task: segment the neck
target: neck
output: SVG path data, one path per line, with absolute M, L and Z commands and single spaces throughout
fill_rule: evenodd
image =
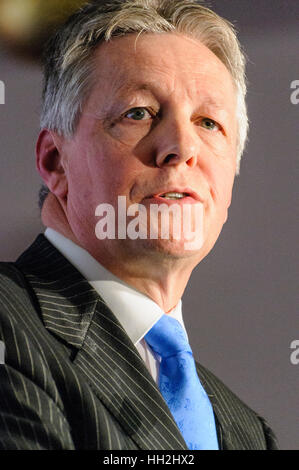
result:
M 43 204 L 41 214 L 42 223 L 47 227 L 51 228 L 58 232 L 78 245 L 79 243 L 68 222 L 66 214 L 63 207 L 61 203 L 51 191 L 47 196 Z
M 162 310 L 167 313 L 175 307 L 183 295 L 189 276 L 185 276 L 184 273 L 178 272 L 167 273 L 163 276 L 160 269 L 159 275 L 155 277 L 148 272 L 143 271 L 142 275 L 130 274 L 130 273 L 123 276 L 124 281 L 146 295 L 159 305 Z M 116 273 L 120 278 L 123 273 Z

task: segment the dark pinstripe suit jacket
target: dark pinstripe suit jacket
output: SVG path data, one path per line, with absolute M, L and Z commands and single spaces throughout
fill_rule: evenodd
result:
M 31 247 L 14 263 L 0 263 L 0 338 L 6 345 L 5 365 L 0 365 L 0 449 L 103 449 L 108 450 L 127 449 L 188 449 L 157 387 L 134 346 L 113 314 L 96 292 L 82 276 L 47 240 L 43 235 L 39 235 Z M 216 420 L 220 449 L 276 449 L 275 437 L 265 421 L 243 403 L 218 379 L 202 366 L 198 364 L 198 374 L 212 402 Z

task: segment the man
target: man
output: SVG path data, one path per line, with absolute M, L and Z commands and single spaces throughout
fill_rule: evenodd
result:
M 174 318 L 175 327 L 184 331 L 180 300 L 193 269 L 212 249 L 226 220 L 235 176 L 238 172 L 247 132 L 245 97 L 244 60 L 231 25 L 195 1 L 132 0 L 92 2 L 75 14 L 50 42 L 47 50 L 41 132 L 37 144 L 37 167 L 48 189 L 43 197 L 42 218 L 47 229 L 15 263 L 2 263 L 0 297 L 1 339 L 6 345 L 5 364 L 1 366 L 0 445 L 5 449 L 277 449 L 275 437 L 265 421 L 245 405 L 212 374 L 199 364 L 192 378 L 199 393 L 187 396 L 190 406 L 207 404 L 205 418 L 191 420 L 187 427 L 200 432 L 206 426 L 211 432 L 213 444 L 195 444 L 186 437 L 184 426 L 160 385 L 164 356 L 156 351 L 149 336 L 162 319 Z M 201 231 L 200 243 L 188 246 L 187 229 L 175 238 L 173 229 L 163 238 L 157 217 L 151 218 L 150 205 L 163 206 L 169 210 L 177 203 L 183 215 L 179 228 L 186 220 L 197 235 Z M 120 195 L 129 217 L 124 219 L 119 211 L 116 215 L 116 237 L 108 218 L 106 235 L 98 224 L 101 207 L 118 209 Z M 143 208 L 144 219 L 138 219 L 143 236 L 129 236 L 129 225 L 136 207 Z M 177 220 L 177 215 L 168 210 L 170 223 Z M 158 236 L 150 236 L 151 223 L 158 231 Z M 202 218 L 196 218 L 196 207 L 201 209 Z M 181 384 L 173 400 L 179 401 Z

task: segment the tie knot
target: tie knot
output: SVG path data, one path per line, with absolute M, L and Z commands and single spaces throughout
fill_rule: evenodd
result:
M 151 348 L 163 358 L 182 352 L 188 352 L 192 353 L 186 334 L 181 325 L 177 320 L 165 314 L 164 314 L 145 336 L 145 340 L 151 347 Z

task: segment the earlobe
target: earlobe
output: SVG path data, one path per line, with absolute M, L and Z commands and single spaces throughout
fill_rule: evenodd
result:
M 62 157 L 62 152 L 61 137 L 46 129 L 44 129 L 40 132 L 36 146 L 36 166 L 38 171 L 45 183 L 52 193 L 56 195 L 57 198 L 61 199 L 65 199 L 67 195 L 67 179 Z

